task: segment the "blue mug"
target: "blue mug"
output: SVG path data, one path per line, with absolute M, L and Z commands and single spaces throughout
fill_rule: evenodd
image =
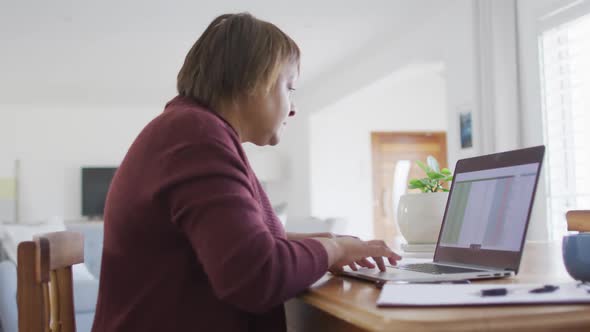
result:
M 590 233 L 581 233 L 564 236 L 562 244 L 562 248 L 564 264 L 568 272 L 572 278 L 585 282 L 590 282 Z

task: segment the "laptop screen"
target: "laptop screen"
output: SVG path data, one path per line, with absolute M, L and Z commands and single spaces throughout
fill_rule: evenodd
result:
M 543 146 L 527 148 L 469 158 L 459 160 L 456 165 L 454 179 L 452 184 L 434 257 L 435 262 L 485 267 L 518 272 L 529 222 L 545 149 Z
M 480 250 L 508 251 L 519 252 L 527 225 L 529 210 L 535 187 L 539 163 L 531 163 L 520 165 L 475 171 L 456 174 L 450 199 L 439 241 L 439 246 Z

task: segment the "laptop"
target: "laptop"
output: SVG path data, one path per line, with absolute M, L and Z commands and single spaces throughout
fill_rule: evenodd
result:
M 342 273 L 347 276 L 375 281 L 420 282 L 431 282 L 499 278 L 511 277 L 517 274 L 521 259 L 527 230 L 545 150 L 544 146 L 534 147 L 464 159 L 457 162 L 434 255 L 432 262 L 388 266 L 386 271 L 382 272 L 377 269 L 359 268 L 358 272 L 348 268 Z

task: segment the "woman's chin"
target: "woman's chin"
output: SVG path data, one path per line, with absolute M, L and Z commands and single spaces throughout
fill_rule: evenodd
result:
M 280 141 L 280 135 L 278 134 L 274 134 L 270 137 L 253 141 L 249 141 L 252 143 L 258 146 L 265 146 L 270 145 L 268 146 L 273 146 L 277 145 Z
M 272 135 L 269 140 L 267 145 L 275 146 L 276 145 L 280 142 L 284 127 L 280 127 L 282 128 L 278 128 Z
M 273 135 L 273 136 L 270 140 L 267 145 L 273 146 L 277 145 L 280 141 L 280 137 L 277 135 Z

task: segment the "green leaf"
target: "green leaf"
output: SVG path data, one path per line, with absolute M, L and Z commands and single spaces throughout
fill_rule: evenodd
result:
M 414 185 L 423 185 L 423 184 L 420 179 L 411 179 L 409 182 L 409 184 Z
M 444 188 L 441 190 L 444 192 L 449 192 L 449 190 Z
M 423 163 L 419 160 L 417 160 L 416 163 L 425 173 L 429 173 L 427 172 L 431 171 L 430 168 Z
M 410 189 L 419 189 L 423 192 L 437 192 L 442 191 L 449 192 L 442 185 L 453 180 L 453 176 L 451 172 L 448 168 L 444 168 L 440 169 L 438 162 L 433 156 L 429 155 L 425 163 L 417 159 L 416 163 L 426 174 L 428 178 L 414 179 L 410 180 L 408 187 Z
M 430 179 L 428 178 L 423 178 L 418 180 L 426 186 L 430 186 L 431 184 Z
M 440 170 L 438 161 L 433 156 L 429 155 L 427 158 L 427 163 L 431 170 L 432 170 L 438 173 Z
M 431 178 L 430 183 L 430 185 L 429 186 L 431 190 L 431 192 L 436 192 L 437 190 L 438 185 L 439 187 L 439 182 L 436 180 L 432 180 Z
M 428 172 L 427 175 L 428 175 L 430 179 L 438 180 L 440 179 L 444 179 L 445 177 L 446 176 L 442 174 L 437 172 Z
M 412 179 L 409 181 L 409 185 L 408 188 L 411 189 L 420 189 L 424 188 L 425 184 L 418 179 Z

